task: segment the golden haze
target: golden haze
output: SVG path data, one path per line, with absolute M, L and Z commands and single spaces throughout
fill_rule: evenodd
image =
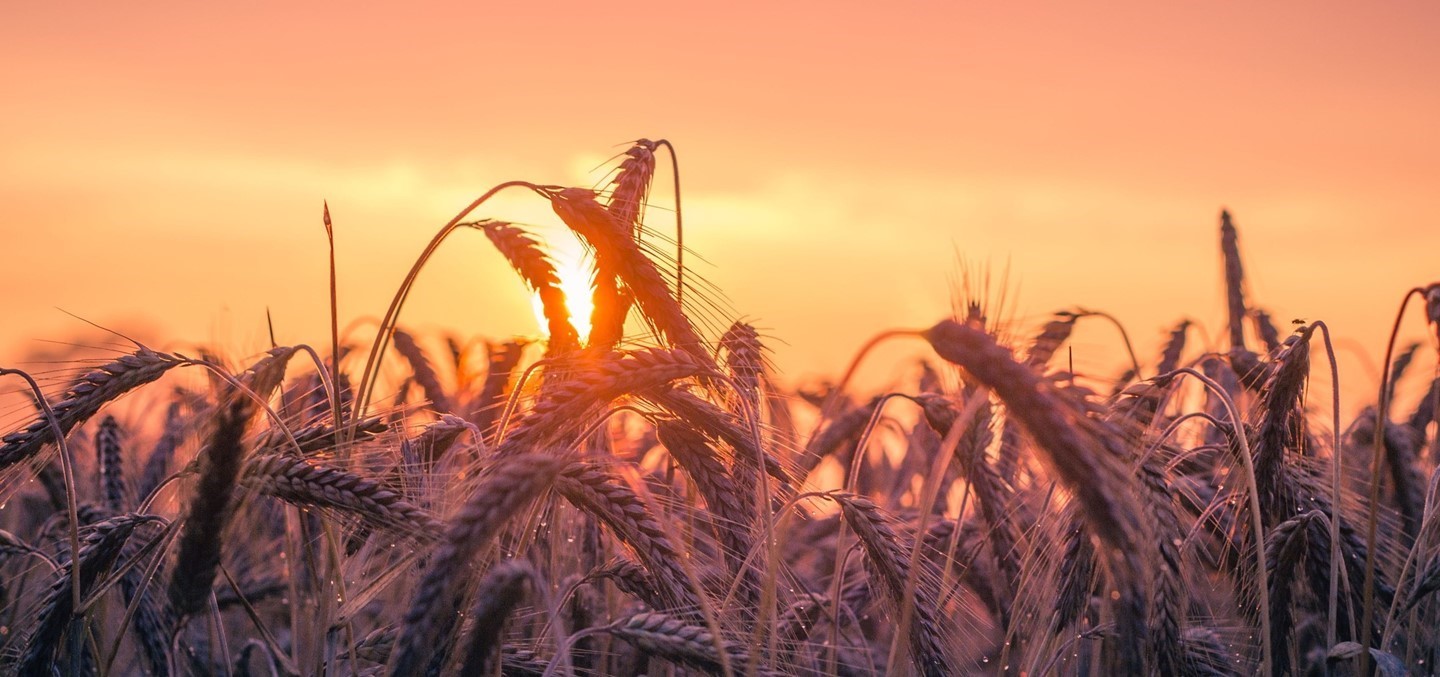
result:
M 6 100 L 0 118 L 0 238 L 9 254 L 0 272 L 7 317 L 0 336 L 4 356 L 23 356 L 37 339 L 67 339 L 82 325 L 56 308 L 108 325 L 128 325 L 137 316 L 173 335 L 251 350 L 266 346 L 265 310 L 284 343 L 324 337 L 328 318 L 320 202 L 328 198 L 336 218 L 342 317 L 377 315 L 432 230 L 488 186 L 513 178 L 591 186 L 609 145 L 646 135 L 673 139 L 681 151 L 693 270 L 724 290 L 731 305 L 774 337 L 779 365 L 792 377 L 833 371 L 867 334 L 887 326 L 926 326 L 948 307 L 960 257 L 1011 269 L 1015 323 L 1032 328 L 1052 310 L 1078 304 L 1110 311 L 1126 323 L 1147 355 L 1181 313 L 1196 313 L 1212 336 L 1221 328 L 1215 224 L 1222 204 L 1236 212 L 1256 301 L 1289 318 L 1323 319 L 1374 358 L 1401 290 L 1434 277 L 1440 210 L 1434 200 L 1440 90 L 1425 86 L 1440 63 L 1440 10 L 1426 3 L 1220 3 L 1194 6 L 1136 2 L 1094 7 L 935 6 L 921 3 L 737 6 L 722 13 L 662 3 L 628 7 L 440 4 L 423 12 L 272 4 L 245 10 L 164 3 L 72 9 L 53 4 L 12 5 L 0 30 Z M 529 300 L 478 234 L 449 244 L 426 271 L 404 317 L 410 325 L 533 334 Z M 1112 336 L 1083 328 L 1076 342 L 1077 365 L 1103 374 L 1119 369 Z M 568 238 L 543 205 L 516 198 L 487 215 L 538 223 L 553 242 Z M 651 216 L 661 220 L 670 195 L 661 189 Z

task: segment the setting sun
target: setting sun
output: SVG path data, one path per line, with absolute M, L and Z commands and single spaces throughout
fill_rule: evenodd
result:
M 583 342 L 590 334 L 592 307 L 592 280 L 593 274 L 589 258 L 584 253 L 581 246 L 572 240 L 564 240 L 570 247 L 560 246 L 552 248 L 555 271 L 560 281 L 559 286 L 565 297 L 565 304 L 571 323 Z M 543 305 L 539 293 L 531 293 L 531 303 L 537 326 L 541 334 L 549 338 L 547 331 L 548 324 L 544 314 Z

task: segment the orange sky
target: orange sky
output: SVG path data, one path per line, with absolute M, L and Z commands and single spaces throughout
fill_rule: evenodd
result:
M 602 3 L 457 3 L 403 11 L 259 2 L 242 11 L 208 4 L 10 3 L 0 14 L 0 218 L 1 362 L 11 364 L 39 339 L 66 339 L 81 325 L 55 308 L 114 326 L 140 321 L 186 341 L 217 341 L 243 352 L 264 347 L 264 309 L 272 310 L 281 342 L 328 342 L 321 200 L 329 199 L 339 239 L 342 316 L 378 314 L 433 230 L 486 187 L 507 179 L 590 185 L 595 167 L 635 137 L 671 138 L 682 159 L 688 242 L 705 260 L 693 268 L 724 291 L 733 309 L 773 335 L 780 364 L 791 377 L 836 370 L 865 336 L 890 325 L 927 326 L 946 313 L 960 258 L 1009 266 L 1019 289 L 1016 318 L 1030 326 L 1058 307 L 1077 304 L 1110 311 L 1125 321 L 1148 358 L 1165 327 L 1187 315 L 1218 331 L 1221 314 L 1216 215 L 1223 204 L 1235 211 L 1256 300 L 1282 317 L 1319 318 L 1376 353 L 1403 289 L 1439 278 L 1440 85 L 1440 5 L 1432 3 L 1108 3 L 1110 8 L 1035 8 L 1016 3 L 651 3 L 624 8 Z M 501 335 L 536 331 L 527 296 L 481 236 L 469 232 L 450 245 L 423 277 L 405 317 L 411 325 Z M 1077 335 L 1077 365 L 1109 373 L 1113 336 L 1101 325 Z M 516 198 L 484 212 L 541 224 L 554 242 L 569 242 L 537 199 Z M 902 371 L 892 358 L 880 358 L 876 379 Z

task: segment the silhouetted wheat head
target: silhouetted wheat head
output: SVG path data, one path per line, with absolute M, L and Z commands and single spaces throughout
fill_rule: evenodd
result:
M 773 372 L 762 333 L 733 314 L 683 263 L 663 211 L 645 209 L 674 149 L 667 141 L 638 140 L 596 189 L 512 181 L 486 193 L 439 232 L 406 278 L 374 336 L 319 336 L 313 345 L 275 347 L 236 369 L 208 349 L 194 357 L 138 346 L 70 379 L 44 379 L 0 442 L 0 672 L 47 674 L 595 674 L 1162 674 L 1430 673 L 1440 656 L 1440 529 L 1437 525 L 1436 375 L 1433 342 L 1402 350 L 1369 408 L 1348 423 L 1326 402 L 1328 327 L 1310 322 L 1286 338 L 1248 296 L 1236 221 L 1222 213 L 1219 237 L 1226 320 L 1220 345 L 1204 345 L 1192 319 L 1177 318 L 1153 363 L 1130 356 L 1118 379 L 1051 368 L 1073 336 L 1114 317 L 1080 307 L 1062 309 L 1018 347 L 981 298 L 965 298 L 964 313 L 922 330 L 888 330 L 874 341 L 911 338 L 925 365 L 881 394 L 849 392 L 846 377 L 817 391 L 789 390 Z M 481 231 L 543 308 L 544 338 L 430 336 L 400 322 L 415 277 L 451 233 Z M 570 316 L 558 271 L 535 227 L 482 218 L 487 198 L 499 191 L 530 191 L 589 249 L 595 312 L 583 337 Z M 1432 329 L 1440 333 L 1440 284 L 1411 289 Z

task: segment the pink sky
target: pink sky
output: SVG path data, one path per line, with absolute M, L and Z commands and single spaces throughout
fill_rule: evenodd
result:
M 837 371 L 865 336 L 890 326 L 928 326 L 947 312 L 960 258 L 1010 267 L 1017 321 L 1030 328 L 1055 309 L 1076 304 L 1110 311 L 1124 320 L 1148 358 L 1165 328 L 1187 315 L 1219 331 L 1221 314 L 1216 218 L 1222 204 L 1235 211 L 1256 301 L 1282 318 L 1322 319 L 1376 356 L 1402 291 L 1440 278 L 1440 134 L 1440 6 L 1432 3 L 1111 3 L 1109 8 L 1035 8 L 1015 3 L 812 3 L 700 5 L 668 2 L 622 8 L 594 3 L 458 3 L 398 11 L 258 2 L 242 9 L 175 3 L 11 5 L 0 22 L 0 240 L 5 250 L 0 362 L 12 364 L 40 339 L 67 339 L 82 325 L 56 307 L 104 324 L 147 323 L 177 341 L 214 341 L 241 353 L 263 348 L 268 307 L 282 342 L 328 342 L 321 200 L 330 200 L 339 239 L 342 316 L 377 315 L 432 232 L 475 195 L 507 178 L 590 185 L 600 177 L 590 171 L 637 136 L 672 139 L 682 157 L 688 243 L 704 260 L 692 269 L 723 290 L 733 311 L 765 329 L 790 377 Z M 500 336 L 536 331 L 527 296 L 481 236 L 472 233 L 451 243 L 422 279 L 405 318 L 410 325 Z M 1077 364 L 1106 374 L 1116 367 L 1113 336 L 1098 324 L 1076 336 Z M 542 203 L 517 197 L 484 213 L 534 223 L 557 244 L 570 244 Z M 902 371 L 892 354 L 873 366 L 878 380 Z M 1346 373 L 1369 390 L 1369 377 L 1352 366 Z M 656 207 L 670 205 L 666 188 L 657 190 Z

